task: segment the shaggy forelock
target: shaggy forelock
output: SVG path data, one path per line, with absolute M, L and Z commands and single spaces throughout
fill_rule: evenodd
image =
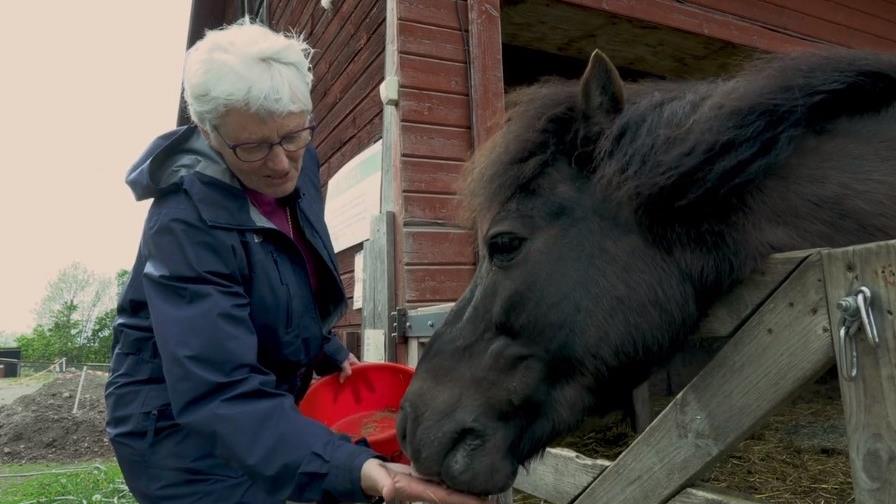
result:
M 553 79 L 518 90 L 507 96 L 507 112 L 503 129 L 478 150 L 466 166 L 462 191 L 465 221 L 470 225 L 474 224 L 477 216 L 486 215 L 501 207 L 521 189 L 538 177 L 556 156 L 567 153 L 574 134 L 575 118 L 578 113 L 578 82 Z

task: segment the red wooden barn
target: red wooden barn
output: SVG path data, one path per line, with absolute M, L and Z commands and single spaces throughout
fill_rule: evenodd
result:
M 728 73 L 757 53 L 799 50 L 822 44 L 896 52 L 896 0 L 333 0 L 329 11 L 321 7 L 319 0 L 193 0 L 188 47 L 208 28 L 214 28 L 250 13 L 277 30 L 302 31 L 315 51 L 313 100 L 319 129 L 315 140 L 322 162 L 321 180 L 324 184 L 367 147 L 382 139 L 382 184 L 380 214 L 374 219 L 369 239 L 339 252 L 340 271 L 349 295 L 354 297 L 355 254 L 364 248 L 364 307 L 349 312 L 337 329 L 356 352 L 361 352 L 362 334 L 370 341 L 384 341 L 388 359 L 406 361 L 406 348 L 390 314 L 406 309 L 454 301 L 464 290 L 475 268 L 474 239 L 458 222 L 456 186 L 462 166 L 474 147 L 488 137 L 502 118 L 504 90 L 550 75 L 578 77 L 592 49 L 601 48 L 620 68 L 623 78 L 698 78 Z

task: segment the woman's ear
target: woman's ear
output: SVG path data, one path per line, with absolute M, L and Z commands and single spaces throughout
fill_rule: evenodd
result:
M 208 131 L 204 127 L 197 125 L 198 130 L 206 141 L 208 143 L 211 145 L 211 137 Z

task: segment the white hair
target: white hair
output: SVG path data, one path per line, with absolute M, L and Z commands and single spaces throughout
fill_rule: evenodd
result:
M 229 26 L 210 31 L 187 52 L 183 81 L 185 100 L 191 117 L 196 124 L 208 130 L 223 112 L 233 107 L 263 114 L 282 115 L 293 112 L 310 112 L 312 108 L 311 93 L 312 74 L 309 60 L 312 50 L 299 34 L 291 33 L 276 33 L 263 25 L 254 23 L 247 17 Z
M 321 0 L 321 4 L 324 9 L 328 10 L 331 8 L 332 4 L 332 0 Z

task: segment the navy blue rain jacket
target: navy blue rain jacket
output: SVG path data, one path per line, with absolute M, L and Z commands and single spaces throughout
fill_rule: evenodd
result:
M 347 307 L 324 219 L 316 152 L 307 148 L 296 192 L 298 213 L 304 233 L 328 267 L 319 274 L 321 287 L 317 302 L 313 299 L 303 256 L 294 243 L 250 204 L 238 181 L 193 125 L 159 136 L 129 172 L 126 180 L 138 200 L 152 199 L 133 272 L 121 298 L 114 328 L 114 353 L 106 392 L 108 436 L 115 447 L 145 441 L 147 450 L 171 450 L 201 473 L 203 457 L 217 457 L 247 476 L 271 498 L 309 502 L 323 500 L 366 501 L 359 482 L 360 466 L 376 454 L 298 413 L 295 404 L 313 365 L 321 373 L 334 372 L 349 353 L 330 331 Z M 169 418 L 162 428 L 156 423 L 167 414 Z

